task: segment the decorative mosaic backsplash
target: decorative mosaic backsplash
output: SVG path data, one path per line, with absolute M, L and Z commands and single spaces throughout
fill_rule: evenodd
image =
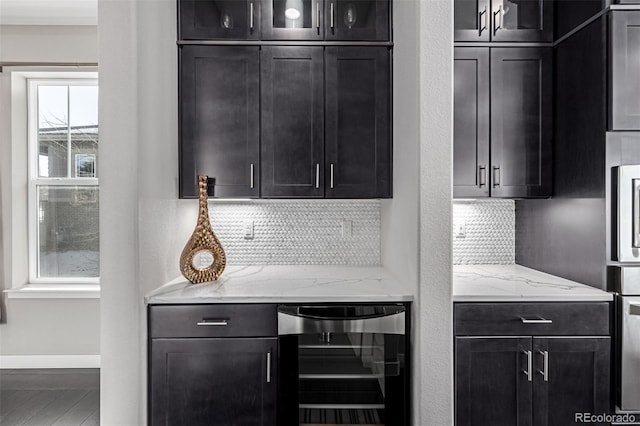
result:
M 453 205 L 453 264 L 515 264 L 515 200 L 456 200 Z
M 212 227 L 222 244 L 227 256 L 228 264 L 325 264 L 348 265 L 380 265 L 380 200 L 302 200 L 290 201 L 262 200 L 248 202 L 210 202 L 209 209 Z M 253 224 L 253 239 L 244 237 L 250 230 Z

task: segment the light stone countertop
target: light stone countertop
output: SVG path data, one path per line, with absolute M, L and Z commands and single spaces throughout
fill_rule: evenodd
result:
M 518 265 L 455 265 L 453 269 L 453 302 L 517 302 L 574 301 L 609 301 L 614 300 L 612 294 L 586 285 Z
M 218 280 L 214 282 L 198 284 L 191 284 L 182 276 L 149 293 L 145 298 L 146 304 L 238 303 L 287 303 L 342 302 L 404 302 L 413 300 L 413 294 L 399 280 L 383 267 L 347 266 L 286 265 L 252 265 L 248 266 L 228 266 Z

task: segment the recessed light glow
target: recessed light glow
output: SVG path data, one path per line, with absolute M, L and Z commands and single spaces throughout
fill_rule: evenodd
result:
M 285 10 L 285 17 L 290 20 L 296 20 L 300 18 L 301 14 L 299 10 L 295 8 L 289 8 Z

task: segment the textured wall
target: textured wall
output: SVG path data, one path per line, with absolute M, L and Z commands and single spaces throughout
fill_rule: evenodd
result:
M 453 206 L 453 264 L 515 264 L 515 200 L 474 200 L 464 201 L 456 200 Z M 464 236 L 457 236 L 458 228 L 464 224 Z
M 229 264 L 325 264 L 348 265 L 380 265 L 380 201 L 321 200 L 270 201 L 262 200 L 243 203 L 228 203 L 210 202 L 209 207 L 212 227 L 223 245 Z M 254 239 L 245 239 L 244 226 L 247 221 L 253 221 L 254 231 Z

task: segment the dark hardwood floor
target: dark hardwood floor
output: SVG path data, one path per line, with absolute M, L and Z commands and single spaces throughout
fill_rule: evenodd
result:
M 99 425 L 99 369 L 21 369 L 17 370 L 0 370 L 0 426 L 26 425 L 86 426 L 93 425 Z

